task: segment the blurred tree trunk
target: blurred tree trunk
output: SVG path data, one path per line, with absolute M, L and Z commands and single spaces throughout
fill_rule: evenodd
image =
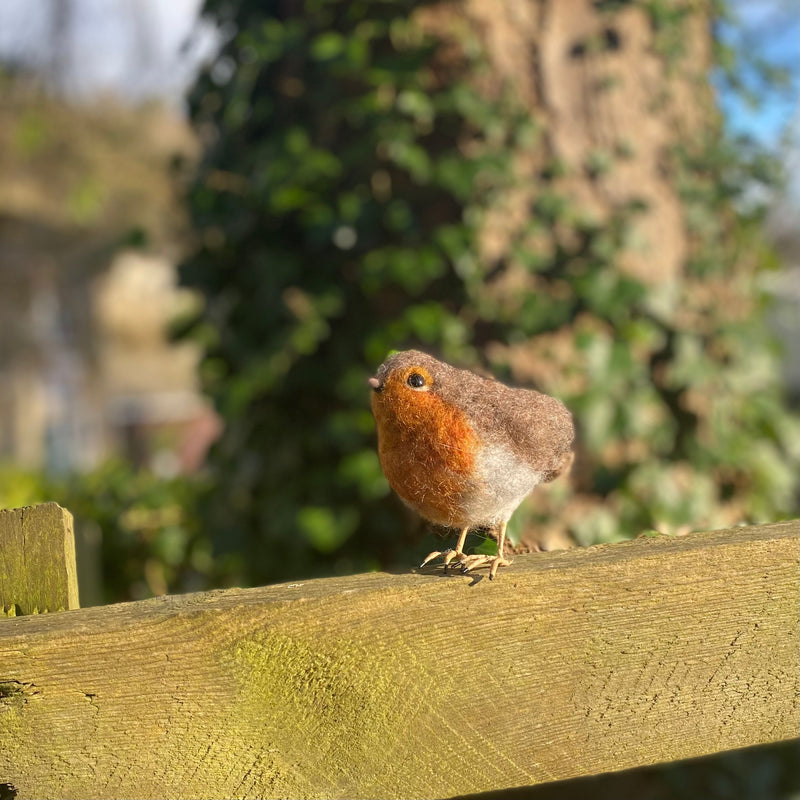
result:
M 541 185 L 541 173 L 556 164 L 561 174 L 554 187 L 580 206 L 581 212 L 605 222 L 614 211 L 635 200 L 648 207 L 634 225 L 635 247 L 624 254 L 623 267 L 649 283 L 680 280 L 690 246 L 683 202 L 676 189 L 674 172 L 670 167 L 670 148 L 719 125 L 710 84 L 712 44 L 710 21 L 703 2 L 673 3 L 659 15 L 657 4 L 587 0 L 506 0 L 469 0 L 456 8 L 451 1 L 420 11 L 422 26 L 444 37 L 466 21 L 480 37 L 497 81 L 511 86 L 543 132 L 544 147 L 518 154 L 516 167 L 524 185 L 493 214 L 484 236 L 485 257 L 496 260 L 506 251 L 510 236 L 505 231 L 526 220 L 529 200 Z
M 563 163 L 566 175 L 559 186 L 587 211 L 603 218 L 633 199 L 645 202 L 648 211 L 635 223 L 635 235 L 641 239 L 641 249 L 626 253 L 625 265 L 636 275 L 656 282 L 681 278 L 689 247 L 684 206 L 675 186 L 675 174 L 668 168 L 669 149 L 681 140 L 692 139 L 715 118 L 708 79 L 711 66 L 711 33 L 708 19 L 698 3 L 681 23 L 681 40 L 669 42 L 669 30 L 661 30 L 643 5 L 583 0 L 547 0 L 535 3 L 518 0 L 498 5 L 490 0 L 471 0 L 470 11 L 485 29 L 487 48 L 498 74 L 515 84 L 534 115 L 542 118 L 551 157 Z M 603 10 L 607 5 L 616 11 L 612 16 Z M 675 13 L 682 15 L 680 4 L 675 3 Z M 536 182 L 535 166 L 529 177 Z
M 72 71 L 72 24 L 74 13 L 73 0 L 51 0 L 49 19 L 50 24 L 49 37 L 49 46 L 50 56 L 48 62 L 45 66 L 45 73 L 52 88 L 57 92 L 67 92 L 69 88 L 68 84 Z

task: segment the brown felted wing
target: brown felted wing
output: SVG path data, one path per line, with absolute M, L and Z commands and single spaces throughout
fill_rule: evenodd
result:
M 571 461 L 574 428 L 571 414 L 561 402 L 552 397 L 533 390 L 512 388 L 493 380 L 489 380 L 465 371 L 459 371 L 462 391 L 453 394 L 452 401 L 468 411 L 473 426 L 480 439 L 486 443 L 506 448 L 525 464 L 542 474 L 542 481 L 550 481 L 559 475 Z

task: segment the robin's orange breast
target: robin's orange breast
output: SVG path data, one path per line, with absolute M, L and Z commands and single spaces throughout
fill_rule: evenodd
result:
M 432 392 L 408 392 L 404 397 L 389 391 L 373 394 L 372 405 L 377 427 L 379 457 L 387 480 L 398 495 L 417 512 L 434 523 L 451 526 L 462 526 L 470 523 L 464 516 L 465 507 L 476 488 L 476 458 L 480 444 L 464 412 L 443 400 Z

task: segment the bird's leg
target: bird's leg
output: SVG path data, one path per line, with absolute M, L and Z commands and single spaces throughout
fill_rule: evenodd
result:
M 477 567 L 490 564 L 489 580 L 493 580 L 500 566 L 505 566 L 512 563 L 504 557 L 504 549 L 506 534 L 507 522 L 502 522 L 498 532 L 498 554 L 495 556 L 480 554 L 471 555 L 461 560 L 462 566 L 462 572 L 465 573 Z
M 506 535 L 507 521 L 504 521 L 500 526 L 498 546 L 498 555 L 492 560 L 488 579 L 493 580 L 496 573 L 500 565 L 509 565 L 511 562 L 504 558 L 504 547 Z
M 451 550 L 445 555 L 444 564 L 444 568 L 446 572 L 449 563 L 456 558 L 459 562 L 463 561 L 464 555 L 463 550 L 469 527 L 464 527 L 461 532 L 456 546 L 455 550 Z
M 464 527 L 461 532 L 455 549 L 448 548 L 446 551 L 434 551 L 428 555 L 420 565 L 420 569 L 428 563 L 439 556 L 444 556 L 444 571 L 447 572 L 448 565 L 455 559 L 462 563 L 464 558 L 463 549 L 466 537 L 469 527 Z

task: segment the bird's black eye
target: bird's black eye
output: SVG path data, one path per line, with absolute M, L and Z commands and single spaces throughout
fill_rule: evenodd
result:
M 407 379 L 407 384 L 413 388 L 422 388 L 425 384 L 425 380 L 423 376 L 416 372 L 409 375 Z

